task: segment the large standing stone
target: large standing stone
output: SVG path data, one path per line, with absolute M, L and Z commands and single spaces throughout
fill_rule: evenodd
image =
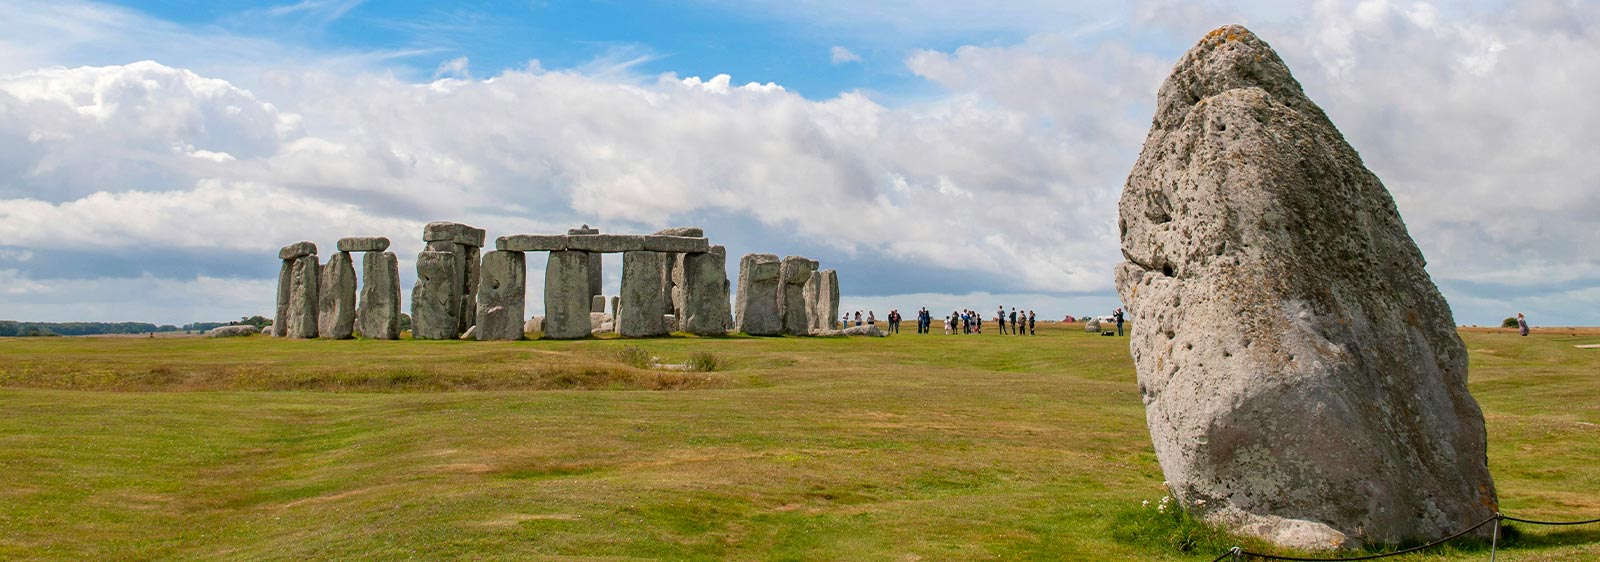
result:
M 823 330 L 829 331 L 838 329 L 839 290 L 836 270 L 813 271 L 803 288 L 803 292 L 809 316 L 809 324 L 811 331 Z
M 1131 348 L 1156 455 L 1176 498 L 1190 510 L 1244 532 L 1292 547 L 1316 548 L 1437 539 L 1487 518 L 1498 509 L 1495 488 L 1486 465 L 1486 433 L 1481 411 L 1467 389 L 1467 356 L 1446 303 L 1429 277 L 1390 195 L 1268 45 L 1241 26 L 1228 26 L 1212 32 L 1184 56 L 1160 90 L 1154 123 L 1120 199 L 1123 263 L 1117 267 L 1116 285 L 1132 316 Z
M 525 254 L 521 252 L 491 251 L 483 255 L 480 280 L 477 290 L 477 319 L 475 340 L 520 340 L 523 335 L 523 318 L 526 306 L 526 273 Z
M 602 266 L 602 256 L 596 252 L 587 256 L 587 290 L 590 296 L 602 294 L 603 275 Z M 597 235 L 600 231 L 596 228 L 592 228 L 585 224 L 578 228 L 568 230 L 569 240 L 571 235 Z
M 464 333 L 478 323 L 477 314 L 477 292 L 480 285 L 481 268 L 480 263 L 480 248 L 472 246 L 457 246 L 458 255 L 462 256 L 464 277 L 461 285 L 463 290 L 460 299 L 460 315 L 457 328 L 458 333 Z
M 752 335 L 782 335 L 783 327 L 777 304 L 779 287 L 780 259 L 774 254 L 747 254 L 741 258 L 737 292 L 735 298 L 735 330 Z
M 726 335 L 730 303 L 729 299 L 725 249 L 721 246 L 712 246 L 710 252 L 702 253 L 681 254 L 680 265 L 676 271 L 682 289 L 675 292 L 681 294 L 682 304 L 679 322 L 681 330 L 698 335 Z
M 315 244 L 309 241 L 301 241 L 284 246 L 280 250 L 279 257 L 282 261 L 278 281 L 274 325 L 280 328 L 273 333 L 277 337 L 287 337 L 287 321 L 290 304 L 293 267 L 297 259 L 306 256 L 314 255 L 318 252 Z
M 289 295 L 285 321 L 286 337 L 306 339 L 317 337 L 319 304 L 318 296 L 320 268 L 316 254 L 294 258 L 290 276 Z
M 400 322 L 401 296 L 397 257 L 393 252 L 365 252 L 363 259 L 363 269 L 360 298 L 356 315 L 357 332 L 364 338 L 389 340 L 398 339 L 400 332 Z
M 602 313 L 606 312 L 606 295 L 595 295 L 591 297 L 590 313 Z
M 804 296 L 804 286 L 818 267 L 818 262 L 797 256 L 787 256 L 780 263 L 780 283 L 777 294 L 777 305 L 782 322 L 783 333 L 793 335 L 807 335 L 812 327 L 809 313 Z
M 357 304 L 356 297 L 356 279 L 352 259 L 349 253 L 341 251 L 333 254 L 321 268 L 319 286 L 318 336 L 327 339 L 348 339 L 353 337 Z
M 626 337 L 649 337 L 665 335 L 669 332 L 662 313 L 662 271 L 665 254 L 657 252 L 636 251 L 623 253 L 623 269 L 620 295 L 621 299 L 621 313 L 615 320 L 618 333 Z
M 459 301 L 455 287 L 458 279 L 456 254 L 449 252 L 425 251 L 419 253 L 416 264 L 418 277 L 412 292 L 412 338 L 422 340 L 448 340 L 457 339 L 459 334 L 457 330 Z
M 573 339 L 587 337 L 590 333 L 589 317 L 590 297 L 588 278 L 589 258 L 591 253 L 578 251 L 554 251 L 549 253 L 546 271 L 544 297 L 545 312 L 544 337 L 554 339 Z
M 291 296 L 291 288 L 293 268 L 295 260 L 281 260 L 280 273 L 278 279 L 274 325 L 279 328 L 272 333 L 273 337 L 287 337 L 287 332 L 286 328 Z

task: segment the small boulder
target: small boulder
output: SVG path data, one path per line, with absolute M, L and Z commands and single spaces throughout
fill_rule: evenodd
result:
M 207 336 L 211 338 L 240 337 L 258 334 L 261 332 L 256 327 L 249 325 L 231 325 L 227 326 L 221 326 L 208 331 Z

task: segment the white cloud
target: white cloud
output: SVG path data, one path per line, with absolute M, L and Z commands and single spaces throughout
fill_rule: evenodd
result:
M 446 218 L 489 228 L 492 234 L 556 231 L 586 221 L 615 233 L 697 222 L 733 251 L 796 253 L 921 272 L 915 283 L 950 281 L 941 294 L 966 295 L 986 276 L 1005 283 L 963 297 L 851 297 L 918 290 L 846 275 L 847 297 L 909 310 L 898 298 L 945 302 L 1004 298 L 1094 310 L 1117 260 L 1116 199 L 1149 124 L 1155 89 L 1180 52 L 1216 22 L 1243 20 L 1281 51 L 1308 89 L 1387 184 L 1464 323 L 1520 302 L 1548 317 L 1600 322 L 1593 312 L 1564 310 L 1542 294 L 1589 298 L 1583 287 L 1600 283 L 1599 232 L 1600 196 L 1588 163 L 1600 160 L 1600 116 L 1585 97 L 1600 85 L 1595 13 L 1553 0 L 1475 12 L 1417 3 L 1331 1 L 1262 10 L 1160 2 L 1101 10 L 1089 5 L 1006 3 L 984 10 L 931 10 L 919 0 L 843 8 L 836 26 L 915 28 L 917 12 L 941 12 L 931 28 L 1025 30 L 1027 39 L 945 50 L 909 50 L 906 68 L 940 90 L 911 102 L 891 104 L 857 91 L 811 100 L 776 83 L 736 85 L 730 75 L 640 77 L 639 63 L 659 58 L 645 46 L 623 45 L 574 70 L 546 70 L 536 62 L 486 78 L 471 78 L 466 57 L 445 61 L 432 81 L 415 82 L 388 72 L 381 61 L 407 53 L 312 53 L 269 42 L 193 32 L 124 9 L 72 2 L 0 7 L 0 82 L 0 253 L 4 256 L 153 246 L 254 254 L 306 237 L 326 245 L 342 235 L 387 234 L 406 261 L 421 222 Z M 67 68 L 18 68 L 25 61 L 73 63 L 107 47 L 162 61 Z M 52 283 L 29 276 L 41 260 L 8 259 L 17 288 Z M 0 299 L 7 311 L 32 303 L 32 293 Z M 835 47 L 834 62 L 855 62 L 849 49 Z M 307 2 L 334 14 L 345 3 Z
M 830 60 L 832 64 L 837 65 L 852 62 L 859 62 L 862 60 L 860 56 L 848 49 L 842 46 L 833 46 L 830 50 Z

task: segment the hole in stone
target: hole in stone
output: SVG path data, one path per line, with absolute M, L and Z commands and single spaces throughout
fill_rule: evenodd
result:
M 1163 274 L 1168 277 L 1174 277 L 1174 270 L 1170 264 L 1164 264 L 1162 270 Z
M 1224 123 L 1219 122 L 1217 126 L 1217 130 L 1220 132 L 1226 130 L 1226 124 Z
M 1153 221 L 1156 224 L 1163 224 L 1171 222 L 1172 219 L 1170 214 L 1166 212 L 1162 212 L 1154 218 Z

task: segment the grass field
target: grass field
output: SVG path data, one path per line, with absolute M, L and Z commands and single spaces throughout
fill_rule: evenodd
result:
M 897 560 L 1210 560 L 1233 541 L 1140 506 L 1163 496 L 1124 339 L 1101 337 L 1049 323 L 1038 337 L 909 335 L 880 339 L 745 338 L 499 342 L 284 341 L 259 337 L 224 339 L 51 338 L 0 340 L 0 560 Z M 1527 517 L 1565 519 L 1600 517 L 1600 350 L 1572 346 L 1600 343 L 1600 334 L 1537 333 L 1529 338 L 1487 330 L 1462 333 L 1472 356 L 1471 384 L 1488 417 L 1491 463 L 1506 513 Z M 1600 560 L 1600 526 L 1562 529 L 1527 527 L 1498 560 Z M 662 372 L 629 364 L 628 345 L 677 364 L 696 351 L 713 352 L 723 365 L 711 373 Z M 1484 560 L 1488 551 L 1467 546 L 1403 560 Z

